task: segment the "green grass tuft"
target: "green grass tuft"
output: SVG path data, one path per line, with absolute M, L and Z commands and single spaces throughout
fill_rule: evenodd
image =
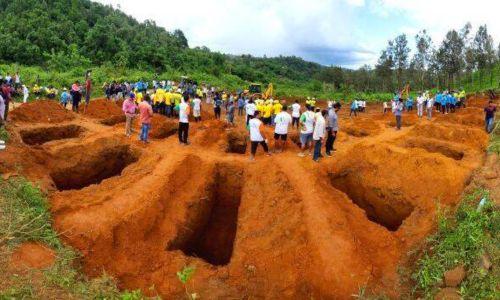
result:
M 477 190 L 472 194 L 466 196 L 456 212 L 454 218 L 441 217 L 437 233 L 429 238 L 428 249 L 417 263 L 417 268 L 412 277 L 416 284 L 414 293 L 423 294 L 430 299 L 437 291 L 442 282 L 445 271 L 451 269 L 460 264 L 464 264 L 468 275 L 465 281 L 460 285 L 460 292 L 464 298 L 489 299 L 498 299 L 498 292 L 495 288 L 500 284 L 498 263 L 500 258 L 499 252 L 500 240 L 500 216 L 499 211 L 489 199 L 480 210 L 476 207 L 478 200 L 484 198 L 488 199 L 488 192 L 483 190 Z M 478 262 L 482 255 L 488 253 L 493 263 L 493 270 L 486 272 L 480 268 Z

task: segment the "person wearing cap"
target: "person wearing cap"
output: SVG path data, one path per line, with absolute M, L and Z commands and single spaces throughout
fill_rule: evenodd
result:
M 61 93 L 60 100 L 60 104 L 63 108 L 67 108 L 66 107 L 68 103 L 71 99 L 71 97 L 67 90 L 67 88 L 63 88 L 63 92 Z
M 133 121 L 136 116 L 136 111 L 138 107 L 137 106 L 135 102 L 135 94 L 131 93 L 129 98 L 125 99 L 122 105 L 122 110 L 124 113 L 126 118 L 125 133 L 126 137 L 130 137 L 132 133 L 132 125 Z

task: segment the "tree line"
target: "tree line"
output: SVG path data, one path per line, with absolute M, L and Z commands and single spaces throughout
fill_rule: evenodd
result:
M 187 39 L 181 30 L 167 31 L 150 20 L 139 22 L 118 9 L 88 0 L 0 0 L 0 62 L 40 66 L 52 71 L 83 70 L 90 67 L 104 65 L 121 69 L 139 69 L 158 74 L 174 71 L 188 74 L 193 72 L 219 76 L 231 75 L 248 82 L 284 82 L 307 86 L 313 90 L 376 92 L 391 92 L 409 83 L 413 89 L 447 88 L 485 83 L 498 88 L 500 45 L 496 46 L 485 25 L 480 26 L 474 34 L 469 23 L 459 30 L 450 30 L 440 44 L 434 44 L 427 32 L 423 30 L 414 37 L 415 47 L 413 55 L 410 50 L 410 39 L 403 34 L 388 42 L 387 48 L 383 49 L 375 67 L 365 65 L 355 70 L 334 66 L 327 66 L 305 61 L 298 57 L 282 56 L 269 58 L 246 55 L 228 55 L 212 51 L 205 47 L 190 48 Z

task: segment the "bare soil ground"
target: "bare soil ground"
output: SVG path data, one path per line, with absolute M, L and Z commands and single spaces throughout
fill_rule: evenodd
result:
M 392 114 L 382 115 L 378 106 L 371 106 L 358 117 L 350 119 L 344 107 L 340 115 L 340 131 L 335 146 L 337 150 L 332 158 L 324 158 L 319 165 L 309 157 L 299 158 L 297 145 L 290 140 L 286 152 L 266 157 L 259 151 L 255 162 L 248 161 L 243 117 L 237 117 L 238 127 L 229 129 L 223 121 L 214 120 L 209 106 L 204 108 L 204 122 L 190 124 L 190 146 L 180 146 L 176 136 L 176 121 L 155 115 L 151 143 L 145 147 L 136 137 L 125 138 L 123 121 L 102 123 L 111 117 L 119 118 L 118 110 L 110 106 L 105 115 L 97 108 L 116 104 L 93 100 L 85 115 L 62 111 L 43 101 L 22 105 L 12 112 L 14 124 L 10 126 L 12 141 L 0 155 L 0 174 L 20 173 L 40 184 L 49 194 L 56 227 L 65 242 L 82 252 L 85 272 L 90 276 L 97 276 L 105 272 L 116 277 L 122 289 L 142 289 L 145 294 L 161 295 L 168 299 L 184 298 L 184 290 L 175 274 L 188 264 L 197 268 L 189 287 L 206 299 L 261 298 L 311 299 L 348 299 L 364 287 L 371 293 L 397 298 L 404 288 L 399 281 L 398 265 L 411 263 L 406 258 L 435 228 L 435 220 L 438 207 L 456 205 L 473 172 L 483 166 L 488 138 L 482 127 L 482 108 L 486 99 L 469 100 L 470 107 L 448 115 L 436 115 L 432 122 L 405 113 L 402 131 L 394 130 Z M 266 128 L 267 137 L 271 139 L 272 128 Z M 293 131 L 291 138 L 296 141 L 298 135 Z M 36 105 L 44 106 L 41 114 Z

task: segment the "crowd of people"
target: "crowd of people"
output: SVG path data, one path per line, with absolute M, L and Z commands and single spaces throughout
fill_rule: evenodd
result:
M 308 153 L 315 162 L 323 157 L 321 149 L 325 148 L 325 156 L 331 156 L 334 149 L 333 145 L 338 131 L 338 120 L 337 113 L 341 107 L 340 101 L 328 101 L 326 110 L 316 107 L 317 99 L 308 97 L 305 101 L 305 107 L 297 100 L 290 105 L 276 99 L 263 99 L 259 96 L 252 95 L 246 90 L 240 90 L 234 93 L 204 84 L 199 85 L 194 81 L 184 78 L 179 82 L 167 80 L 147 82 L 140 80 L 136 82 L 117 82 L 105 83 L 102 87 L 107 99 L 111 101 L 123 100 L 122 110 L 126 118 L 125 129 L 126 136 L 131 137 L 133 120 L 138 117 L 142 129 L 138 139 L 147 144 L 152 118 L 154 113 L 178 119 L 179 125 L 178 136 L 180 145 L 189 145 L 189 115 L 193 116 L 194 122 L 200 122 L 202 118 L 202 106 L 212 107 L 216 119 L 220 119 L 224 109 L 228 126 L 235 126 L 235 115 L 245 119 L 251 143 L 250 155 L 253 161 L 259 144 L 269 156 L 270 155 L 269 142 L 263 129 L 266 126 L 274 128 L 274 153 L 285 151 L 290 128 L 298 130 L 301 148 L 298 155 L 304 157 Z M 415 101 L 409 95 L 403 100 L 401 93 L 395 93 L 391 102 L 383 101 L 383 115 L 391 110 L 396 119 L 396 129 L 401 130 L 403 112 L 412 112 L 415 104 L 418 117 L 426 116 L 430 121 L 433 112 L 445 114 L 452 113 L 466 105 L 465 91 L 438 92 L 433 96 L 427 91 L 419 93 Z M 65 108 L 70 103 L 74 112 L 78 113 L 80 102 L 85 99 L 85 110 L 88 105 L 92 94 L 92 83 L 90 71 L 85 74 L 85 81 L 83 87 L 78 80 L 68 88 L 63 88 L 60 94 L 53 86 L 43 87 L 33 85 L 33 93 L 38 97 L 43 95 L 50 99 L 59 98 L 60 105 Z M 25 103 L 30 91 L 21 82 L 20 77 L 17 73 L 12 76 L 1 77 L 0 110 L 0 121 L 7 119 L 9 103 L 14 95 L 22 95 Z M 496 107 L 491 101 L 485 109 L 485 128 L 488 133 L 493 130 Z M 350 118 L 366 111 L 366 100 L 354 99 L 350 105 Z

